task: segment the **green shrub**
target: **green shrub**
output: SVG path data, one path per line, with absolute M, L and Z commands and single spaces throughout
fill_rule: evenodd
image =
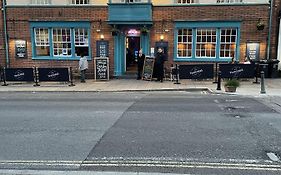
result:
M 238 87 L 240 86 L 240 82 L 236 79 L 228 79 L 227 81 L 226 79 L 225 86 Z

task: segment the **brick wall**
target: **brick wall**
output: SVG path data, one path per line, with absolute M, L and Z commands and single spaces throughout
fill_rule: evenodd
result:
M 7 12 L 8 14 L 8 29 L 10 40 L 10 50 L 9 50 L 12 67 L 28 67 L 32 66 L 49 67 L 49 66 L 58 67 L 71 66 L 77 68 L 78 61 L 52 61 L 48 60 L 44 61 L 40 60 L 32 60 L 31 56 L 31 41 L 29 23 L 30 20 L 46 21 L 81 21 L 90 20 L 91 24 L 91 36 L 92 56 L 96 56 L 96 40 L 98 40 L 100 34 L 96 32 L 99 24 L 98 22 L 99 18 L 103 21 L 102 26 L 102 30 L 106 40 L 109 40 L 110 75 L 113 75 L 114 69 L 114 62 L 113 57 L 114 49 L 114 45 L 110 30 L 111 28 L 106 21 L 108 18 L 108 11 L 107 7 L 68 7 L 62 8 L 54 7 L 50 8 L 18 7 L 10 7 Z M 174 52 L 174 33 L 173 29 L 175 20 L 224 20 L 228 21 L 235 20 L 241 21 L 240 58 L 244 60 L 246 49 L 246 42 L 251 40 L 260 42 L 261 50 L 260 56 L 265 59 L 266 55 L 266 49 L 268 26 L 269 11 L 268 5 L 251 5 L 249 6 L 204 6 L 174 7 L 170 6 L 162 7 L 157 6 L 153 7 L 153 25 L 150 31 L 151 43 L 150 42 L 151 47 L 154 47 L 156 41 L 159 41 L 161 30 L 162 20 L 166 20 L 165 27 L 169 29 L 169 33 L 165 33 L 165 39 L 163 40 L 169 41 L 169 64 L 172 63 Z M 14 39 L 23 39 L 27 40 L 28 55 L 28 59 L 15 59 Z M 272 37 L 272 57 L 276 56 L 276 37 L 277 25 L 275 21 L 273 26 L 275 33 Z M 259 17 L 265 25 L 265 29 L 259 32 L 256 27 Z M 275 11 L 275 20 L 280 8 L 280 4 L 280 0 L 276 0 L 276 5 L 279 4 Z M 93 72 L 93 62 L 90 62 L 90 71 Z
M 169 64 L 172 63 L 172 60 L 174 52 L 174 33 L 173 29 L 174 25 L 174 20 L 200 21 L 216 20 L 229 21 L 234 20 L 241 21 L 240 51 L 240 58 L 242 61 L 245 57 L 246 51 L 246 42 L 250 40 L 255 41 L 260 41 L 261 50 L 260 54 L 261 58 L 265 58 L 266 54 L 266 46 L 268 26 L 268 5 L 261 5 L 257 6 L 202 6 L 180 7 L 153 7 L 153 21 L 160 21 L 153 26 L 154 37 L 152 37 L 151 43 L 153 46 L 155 42 L 159 40 L 161 24 L 161 20 L 167 21 L 167 28 L 169 29 L 169 33 L 165 33 L 165 37 L 169 42 Z M 259 19 L 260 17 L 265 26 L 264 30 L 260 31 L 257 30 L 256 25 Z

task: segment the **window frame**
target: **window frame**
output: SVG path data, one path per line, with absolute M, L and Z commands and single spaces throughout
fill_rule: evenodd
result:
M 221 30 L 224 29 L 236 29 L 236 42 L 235 55 L 235 59 L 239 58 L 240 54 L 240 35 L 241 21 L 203 21 L 177 21 L 175 22 L 174 35 L 174 61 L 179 61 L 179 62 L 183 61 L 194 62 L 229 62 L 231 59 L 231 57 L 220 57 L 221 37 Z M 197 57 L 196 55 L 197 33 L 197 29 L 214 29 L 216 32 L 216 34 L 215 57 Z M 192 57 L 180 57 L 178 54 L 178 31 L 181 29 L 192 29 L 192 39 L 193 41 L 192 46 Z
M 39 59 L 48 60 L 79 60 L 80 58 L 79 56 L 75 54 L 75 33 L 74 35 L 75 29 L 83 29 L 87 31 L 88 37 L 88 56 L 87 57 L 90 61 L 92 56 L 91 43 L 90 22 L 30 22 L 31 41 L 32 45 L 32 59 L 37 60 L 35 59 L 41 60 Z M 57 29 L 55 28 L 61 29 L 65 28 L 70 30 L 70 33 L 71 55 L 54 55 L 54 46 L 53 33 L 53 29 Z M 50 54 L 49 56 L 43 56 L 37 55 L 36 50 L 36 45 L 35 41 L 36 37 L 36 33 L 35 32 L 36 28 L 48 28 Z

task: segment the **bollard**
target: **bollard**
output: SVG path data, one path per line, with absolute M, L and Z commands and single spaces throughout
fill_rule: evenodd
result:
M 179 81 L 179 71 L 178 64 L 176 64 L 176 82 L 173 84 L 181 84 Z
M 69 68 L 69 73 L 70 85 L 68 86 L 75 86 L 75 84 L 73 82 L 73 74 L 72 67 Z
M 265 80 L 264 75 L 264 71 L 261 71 L 261 89 L 260 93 L 262 94 L 266 94 L 265 87 L 265 81 L 264 83 Z
M 216 90 L 221 90 L 221 71 L 219 71 L 218 74 L 217 88 Z
M 3 73 L 3 80 L 4 84 L 1 86 L 8 86 L 8 84 L 6 82 L 6 68 L 4 66 Z
M 38 68 L 36 67 L 34 67 L 34 72 L 35 84 L 32 86 L 40 86 L 39 81 L 39 75 Z
M 218 63 L 216 61 L 215 66 L 215 79 L 213 83 L 216 84 L 214 83 L 218 83 Z

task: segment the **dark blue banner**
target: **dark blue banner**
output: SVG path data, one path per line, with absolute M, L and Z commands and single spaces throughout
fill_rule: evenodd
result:
M 5 80 L 8 81 L 22 81 L 33 82 L 34 80 L 33 68 L 6 68 L 5 70 L 4 68 L 5 74 Z
M 69 80 L 69 69 L 67 68 L 38 68 L 39 76 L 39 81 L 59 81 L 68 82 Z
M 209 79 L 214 77 L 214 68 L 213 64 L 197 64 L 195 65 L 180 65 L 179 68 L 179 75 L 180 79 Z
M 221 78 L 254 78 L 255 72 L 255 65 L 253 64 L 221 64 L 219 65 L 219 69 L 221 72 Z

